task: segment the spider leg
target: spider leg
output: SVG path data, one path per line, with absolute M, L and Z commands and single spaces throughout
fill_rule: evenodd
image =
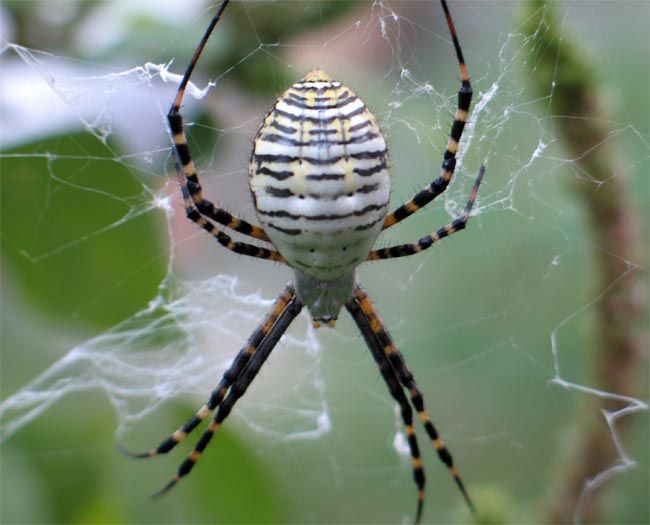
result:
M 453 176 L 456 164 L 456 155 L 467 118 L 472 96 L 472 88 L 453 21 L 446 0 L 440 0 L 444 11 L 448 27 L 457 56 L 460 71 L 461 87 L 458 93 L 458 101 L 453 123 L 443 159 L 440 176 L 419 192 L 410 200 L 386 216 L 382 230 L 389 228 L 418 211 L 446 190 Z
M 461 492 L 470 510 L 474 513 L 474 506 L 453 462 L 451 454 L 440 437 L 425 408 L 422 394 L 405 362 L 404 357 L 394 344 L 390 335 L 384 326 L 366 292 L 361 286 L 357 284 L 352 300 L 358 303 L 361 315 L 365 317 L 373 332 L 383 349 L 383 353 L 390 363 L 402 386 L 409 390 L 412 403 L 418 414 L 420 420 L 440 459 L 446 466 Z
M 434 232 L 420 239 L 415 243 L 411 243 L 392 246 L 371 251 L 367 256 L 367 260 L 377 260 L 408 256 L 418 253 L 427 249 L 440 240 L 464 229 L 469 219 L 473 205 L 477 197 L 479 188 L 485 171 L 485 166 L 482 165 L 476 178 L 469 198 L 463 211 L 460 217 L 456 219 Z
M 238 218 L 204 198 L 202 192 L 202 188 L 190 152 L 184 130 L 183 120 L 180 110 L 186 88 L 192 73 L 203 51 L 208 40 L 230 0 L 224 0 L 209 25 L 194 53 L 193 57 L 183 77 L 176 95 L 167 117 L 172 140 L 176 168 L 183 192 L 186 210 L 194 208 L 201 215 L 237 232 L 263 241 L 270 242 L 263 229 Z M 269 258 L 258 254 L 253 256 L 264 258 Z M 233 249 L 229 246 L 220 241 L 226 248 Z M 190 217 L 193 221 L 199 222 L 192 217 Z
M 262 259 L 271 260 L 287 264 L 286 260 L 279 252 L 247 243 L 235 241 L 228 235 L 218 228 L 195 207 L 193 206 L 189 200 L 187 187 L 181 182 L 181 189 L 185 205 L 186 216 L 210 234 L 224 247 L 236 253 Z M 182 168 L 180 160 L 175 152 L 174 158 L 179 179 L 181 179 Z
M 219 405 L 215 414 L 193 449 L 179 467 L 177 473 L 159 492 L 155 493 L 154 497 L 162 496 L 178 483 L 184 476 L 188 475 L 211 440 L 215 432 L 228 416 L 236 402 L 245 392 L 259 372 L 262 366 L 288 327 L 302 309 L 303 304 L 296 295 L 293 286 L 289 286 L 286 292 L 290 298 L 284 303 L 282 310 L 274 321 L 270 319 L 266 322 L 270 325 L 268 331 L 256 350 L 252 355 L 237 378 L 232 384 L 227 395 Z
M 293 286 L 288 286 L 277 299 L 264 321 L 250 336 L 246 345 L 239 352 L 228 369 L 224 373 L 219 384 L 212 392 L 207 402 L 189 419 L 170 436 L 162 441 L 158 446 L 145 452 L 137 453 L 131 452 L 118 444 L 119 449 L 129 457 L 138 458 L 149 458 L 168 453 L 178 444 L 186 439 L 187 435 L 191 432 L 204 420 L 208 417 L 223 400 L 228 390 L 239 377 L 251 358 L 256 352 L 260 345 L 294 296 Z
M 383 350 L 383 346 L 377 337 L 369 321 L 368 317 L 363 314 L 359 301 L 355 295 L 345 306 L 353 318 L 359 329 L 379 368 L 381 374 L 392 396 L 398 403 L 409 446 L 412 464 L 414 480 L 418 489 L 418 503 L 414 523 L 418 524 L 421 519 L 425 495 L 424 489 L 426 481 L 416 435 L 413 426 L 413 412 L 395 373 Z

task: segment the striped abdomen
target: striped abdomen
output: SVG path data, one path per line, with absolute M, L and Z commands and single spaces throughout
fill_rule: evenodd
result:
M 330 280 L 350 271 L 365 259 L 381 229 L 386 214 L 389 197 L 389 177 L 388 156 L 384 138 L 375 118 L 356 95 L 320 70 L 314 70 L 288 89 L 278 100 L 266 117 L 255 139 L 249 169 L 250 185 L 259 220 L 275 246 L 290 264 L 304 273 L 323 280 Z

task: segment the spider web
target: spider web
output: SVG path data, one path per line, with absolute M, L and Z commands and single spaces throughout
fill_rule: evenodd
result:
M 562 187 L 563 179 L 591 180 L 574 157 L 568 158 L 548 110 L 555 84 L 541 100 L 525 84 L 531 45 L 513 22 L 519 4 L 454 4 L 453 9 L 475 91 L 470 120 L 462 139 L 454 181 L 442 198 L 380 239 L 382 245 L 413 240 L 460 214 L 481 162 L 488 170 L 468 231 L 415 258 L 363 267 L 359 274 L 423 388 L 429 408 L 467 477 L 488 493 L 498 477 L 512 499 L 528 501 L 516 510 L 524 516 L 554 480 L 548 470 L 571 438 L 566 436 L 581 418 L 589 418 L 616 451 L 613 463 L 586 476 L 571 520 L 581 522 L 584 498 L 606 486 L 615 491 L 634 482 L 648 490 L 646 457 L 636 442 L 620 434 L 621 422 L 636 427 L 648 406 L 644 399 L 600 388 L 589 365 L 595 340 L 588 330 L 605 293 L 620 282 L 645 271 L 640 257 L 609 253 L 626 265 L 616 279 L 603 283 L 596 279 L 590 253 L 609 250 L 589 239 L 575 200 Z M 60 353 L 1 402 L 2 440 L 13 441 L 28 427 L 36 427 L 60 400 L 99 390 L 109 399 L 116 416 L 115 437 L 150 445 L 164 435 L 150 435 L 146 424 L 173 400 L 186 399 L 199 407 L 291 275 L 286 269 L 226 253 L 183 218 L 163 118 L 193 46 L 212 11 L 202 2 L 184 2 L 181 13 L 172 2 L 140 3 L 134 8 L 120 3 L 99 5 L 77 30 L 92 57 L 127 39 L 120 24 L 128 16 L 150 16 L 174 27 L 156 52 L 120 60 L 78 60 L 49 49 L 26 49 L 6 33 L 2 51 L 3 159 L 40 158 L 49 180 L 44 201 L 49 203 L 60 187 L 93 194 L 93 167 L 107 162 L 125 169 L 140 188 L 135 197 L 107 194 L 126 211 L 114 220 L 56 245 L 22 246 L 19 238 L 8 239 L 34 267 L 147 216 L 154 216 L 166 235 L 169 251 L 162 255 L 166 270 L 148 304 L 96 336 L 63 336 L 46 321 L 41 328 Z M 312 67 L 322 66 L 357 92 L 375 112 L 388 139 L 392 157 L 393 205 L 403 202 L 436 175 L 455 107 L 458 71 L 440 11 L 424 2 L 360 2 L 339 16 L 297 31 L 316 11 L 324 21 L 328 2 L 278 2 L 277 9 L 288 7 L 287 30 L 269 42 L 262 36 L 266 22 L 258 2 L 232 6 L 246 21 L 256 43 L 208 79 L 201 61 L 186 97 L 184 110 L 194 157 L 207 194 L 232 212 L 255 219 L 246 187 L 246 161 L 251 140 L 269 103 L 292 81 Z M 349 321 L 342 318 L 336 331 L 314 331 L 304 311 L 287 333 L 251 389 L 238 404 L 229 423 L 249 438 L 261 456 L 272 450 L 284 460 L 274 468 L 291 478 L 304 458 L 286 441 L 316 440 L 329 483 L 306 473 L 306 481 L 341 495 L 356 483 L 369 487 L 364 498 L 310 515 L 309 521 L 339 521 L 386 498 L 395 498 L 391 516 L 379 515 L 374 521 L 408 519 L 411 492 L 408 453 L 397 413 L 360 338 Z M 624 152 L 614 177 L 648 195 L 640 177 L 648 169 L 649 131 L 632 99 L 647 112 L 647 99 L 632 92 L 612 51 L 613 37 L 601 29 L 608 24 L 624 26 L 624 17 L 612 8 L 599 15 L 599 4 L 565 4 L 559 9 L 562 27 L 577 34 L 603 57 L 601 72 L 618 112 L 608 137 L 585 155 L 616 145 Z M 11 152 L 9 148 L 52 133 L 71 134 L 81 129 L 108 147 L 108 156 L 85 155 L 86 170 L 71 181 L 58 165 L 67 157 L 54 151 Z M 427 511 L 441 521 L 463 521 L 441 468 L 435 462 L 426 466 L 431 481 Z M 252 63 L 265 65 L 273 89 L 262 94 L 240 90 L 237 78 Z M 224 22 L 208 46 L 206 63 L 235 31 Z M 595 398 L 611 401 L 598 422 L 588 409 Z M 349 454 L 367 440 L 375 441 L 366 457 Z M 218 138 L 209 143 L 192 138 L 203 131 Z M 51 210 L 45 204 L 36 228 L 48 221 Z M 20 281 L 2 297 L 20 298 Z M 512 473 L 500 473 L 503 460 L 518 465 Z M 639 63 L 647 63 L 647 51 L 635 54 Z M 202 120 L 200 111 L 209 112 L 215 120 Z M 386 465 L 377 458 L 388 455 L 394 460 Z M 541 432 L 543 462 L 538 461 Z M 603 184 L 593 179 L 594 193 Z

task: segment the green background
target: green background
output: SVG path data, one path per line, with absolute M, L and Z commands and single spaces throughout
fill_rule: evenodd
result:
M 452 6 L 479 102 L 496 81 L 500 89 L 487 105 L 448 198 L 462 207 L 479 164 L 486 159 L 489 166 L 478 204 L 481 212 L 464 232 L 422 256 L 363 267 L 359 273 L 422 388 L 430 413 L 449 445 L 485 523 L 542 523 L 585 418 L 609 435 L 605 422 L 590 413 L 592 397 L 555 386 L 550 334 L 557 332 L 563 379 L 593 387 L 594 307 L 602 290 L 592 254 L 608 246 L 594 246 L 569 181 L 583 175 L 554 134 L 553 122 L 528 82 L 526 47 L 520 34 L 521 3 L 463 3 Z M 71 393 L 2 444 L 1 522 L 10 523 L 393 523 L 411 519 L 416 497 L 408 464 L 393 451 L 396 413 L 375 366 L 348 318 L 340 319 L 337 333 L 322 331 L 319 367 L 325 382 L 332 431 L 314 440 L 289 441 L 260 434 L 235 415 L 221 430 L 197 468 L 170 495 L 155 503 L 146 498 L 169 478 L 186 451 L 150 462 L 129 462 L 114 450 L 119 417 L 101 390 Z M 239 276 L 246 288 L 273 298 L 290 275 L 285 269 L 222 252 L 206 235 L 170 245 L 166 213 L 151 203 L 160 188 L 175 189 L 167 149 L 157 153 L 152 164 L 141 163 L 116 129 L 106 145 L 84 130 L 65 131 L 1 152 L 2 202 L 2 399 L 8 398 L 72 348 L 142 310 L 156 295 L 174 254 L 173 274 L 180 279 L 206 279 L 218 271 Z M 312 56 L 353 88 L 376 112 L 389 139 L 393 169 L 393 203 L 400 204 L 436 174 L 453 110 L 458 75 L 438 5 L 393 2 L 404 18 L 397 24 L 390 11 L 364 2 L 281 2 L 232 6 L 198 67 L 201 82 L 225 72 L 222 84 L 203 101 L 185 100 L 194 110 L 190 142 L 207 184 L 232 211 L 254 217 L 246 188 L 246 152 L 258 121 L 283 89 L 307 70 Z M 558 5 L 563 29 L 580 43 L 612 108 L 612 129 L 630 205 L 640 227 L 638 253 L 626 254 L 635 272 L 644 273 L 648 226 L 648 4 L 640 3 L 577 2 Z M 64 57 L 124 70 L 152 61 L 159 63 L 175 58 L 174 72 L 183 70 L 211 10 L 184 24 L 167 24 L 145 14 L 124 18 L 121 37 L 108 47 L 90 53 L 82 42 L 69 36 L 104 4 L 84 1 L 62 25 L 48 19 L 57 2 L 5 2 L 16 24 L 12 42 Z M 648 523 L 648 417 L 643 412 L 629 418 L 621 441 L 638 466 L 604 484 L 602 523 Z M 422 434 L 421 444 L 428 478 L 426 522 L 471 522 L 462 500 Z M 203 401 L 200 397 L 174 396 L 148 417 L 127 425 L 120 439 L 145 448 L 175 429 Z M 383 243 L 413 240 L 448 221 L 445 200 L 390 231 Z M 259 380 L 290 383 L 306 369 L 274 367 L 272 357 Z M 647 399 L 647 360 L 638 371 L 638 397 Z M 193 231 L 176 216 L 172 222 L 175 241 Z M 282 436 L 272 407 L 259 416 Z M 539 140 L 548 145 L 538 160 L 530 157 Z M 379 45 L 384 22 L 393 46 Z M 238 127 L 244 128 L 216 141 L 220 129 Z M 341 56 L 346 44 L 363 65 Z M 410 84 L 399 68 L 408 69 L 421 84 Z M 435 88 L 431 96 L 417 90 L 426 81 Z M 10 49 L 0 59 L 20 61 Z M 161 143 L 165 144 L 163 119 L 159 115 Z

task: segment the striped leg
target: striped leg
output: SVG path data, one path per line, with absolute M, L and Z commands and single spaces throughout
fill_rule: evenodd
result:
M 184 131 L 184 126 L 182 116 L 175 102 L 168 115 L 168 122 L 173 141 L 174 155 L 178 160 L 176 169 L 178 173 L 186 208 L 195 208 L 202 215 L 237 232 L 263 241 L 270 242 L 264 230 L 258 226 L 249 223 L 234 216 L 222 208 L 218 208 L 211 202 L 203 197 L 202 189 L 189 149 Z
M 431 247 L 434 243 L 459 231 L 465 229 L 466 225 L 469 220 L 472 208 L 477 196 L 478 192 L 485 170 L 485 166 L 481 166 L 470 195 L 465 207 L 460 217 L 449 223 L 435 232 L 420 239 L 415 243 L 396 245 L 376 250 L 371 251 L 367 257 L 367 260 L 377 260 L 408 256 L 425 250 Z
M 358 302 L 362 315 L 365 316 L 375 336 L 382 346 L 384 355 L 389 361 L 401 384 L 409 390 L 412 404 L 416 410 L 428 436 L 437 452 L 440 459 L 447 467 L 461 492 L 470 510 L 474 513 L 474 506 L 453 462 L 451 455 L 441 439 L 424 406 L 423 397 L 412 374 L 406 364 L 403 356 L 394 344 L 390 335 L 384 326 L 364 289 L 357 285 L 354 292 L 354 300 Z
M 288 287 L 290 299 L 283 303 L 283 307 L 275 322 L 266 321 L 270 325 L 266 335 L 257 349 L 252 355 L 237 378 L 232 384 L 225 399 L 220 403 L 215 414 L 207 427 L 188 456 L 181 464 L 175 476 L 158 492 L 153 496 L 160 496 L 166 493 L 191 471 L 207 446 L 218 428 L 228 416 L 236 402 L 245 392 L 259 372 L 261 368 L 273 349 L 289 326 L 302 309 L 303 305 L 296 295 L 293 287 Z
M 201 215 L 242 234 L 264 241 L 270 241 L 263 229 L 231 215 L 229 212 L 217 207 L 203 197 L 201 185 L 191 156 L 184 131 L 184 125 L 180 110 L 187 84 L 209 38 L 230 0 L 224 0 L 213 18 L 199 44 L 179 86 L 176 96 L 167 116 L 172 140 L 176 168 L 183 192 L 186 210 L 194 209 Z M 255 257 L 270 258 L 256 253 Z M 229 245 L 219 241 L 228 248 L 233 249 Z M 193 221 L 198 222 L 194 218 L 190 217 Z M 238 253 L 245 252 L 234 250 Z M 198 224 L 205 228 L 203 224 Z
M 425 476 L 419 448 L 413 425 L 413 412 L 395 373 L 383 350 L 383 346 L 376 336 L 368 318 L 363 313 L 359 302 L 355 296 L 345 306 L 352 316 L 360 330 L 378 366 L 384 380 L 392 396 L 397 402 L 400 407 L 401 415 L 408 441 L 411 456 L 414 480 L 418 489 L 418 502 L 414 523 L 419 523 L 421 519 L 425 494 L 424 490 L 425 484 Z
M 286 264 L 288 263 L 281 254 L 277 251 L 247 243 L 235 241 L 228 235 L 218 228 L 194 207 L 188 203 L 188 192 L 186 187 L 181 184 L 182 194 L 186 204 L 185 205 L 186 216 L 210 234 L 224 247 L 236 253 L 262 259 L 272 260 Z M 177 170 L 179 170 L 179 161 L 176 159 Z
M 170 436 L 161 442 L 157 447 L 143 453 L 134 453 L 127 450 L 120 445 L 120 450 L 130 457 L 139 458 L 148 458 L 167 453 L 173 449 L 177 444 L 185 440 L 188 434 L 196 428 L 202 421 L 208 417 L 223 400 L 228 390 L 239 377 L 246 366 L 289 303 L 295 295 L 293 288 L 290 284 L 280 295 L 262 324 L 257 328 L 249 338 L 247 344 L 237 355 L 228 370 L 224 373 L 218 386 L 213 390 L 209 399 L 187 422 L 180 427 Z
M 452 18 L 446 0 L 441 0 L 447 23 L 458 60 L 460 71 L 461 87 L 458 93 L 458 102 L 453 124 L 442 162 L 441 175 L 406 203 L 387 215 L 382 228 L 384 230 L 403 220 L 419 210 L 445 191 L 453 176 L 456 163 L 456 155 L 465 124 L 467 119 L 472 96 L 472 88 Z

